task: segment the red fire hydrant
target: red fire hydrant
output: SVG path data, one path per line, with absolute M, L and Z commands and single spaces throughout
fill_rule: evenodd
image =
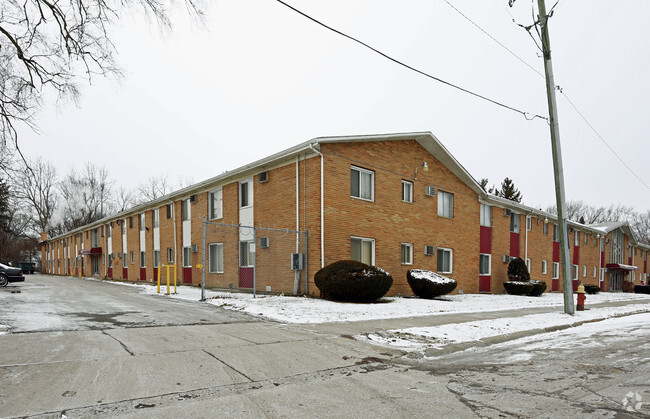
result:
M 576 310 L 579 311 L 584 311 L 584 304 L 586 299 L 586 295 L 584 285 L 580 284 L 578 287 L 577 292 L 577 303 Z

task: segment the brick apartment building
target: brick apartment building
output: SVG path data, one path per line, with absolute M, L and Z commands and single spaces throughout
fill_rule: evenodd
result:
M 42 240 L 43 271 L 48 274 L 92 276 L 132 281 L 153 281 L 164 265 L 177 265 L 179 282 L 198 285 L 204 273 L 207 287 L 254 289 L 261 291 L 318 294 L 312 275 L 323 266 L 341 259 L 355 259 L 381 267 L 391 273 L 395 282 L 389 294 L 412 294 L 406 280 L 406 270 L 416 268 L 437 271 L 458 281 L 457 292 L 474 293 L 481 292 L 502 293 L 509 258 L 520 257 L 527 262 L 532 279 L 547 281 L 549 291 L 562 291 L 557 217 L 548 213 L 488 194 L 430 132 L 399 134 L 318 138 L 80 228 L 57 237 Z M 568 223 L 574 288 L 581 283 L 600 285 L 603 290 L 621 291 L 625 282 L 648 280 L 648 246 L 637 242 L 626 222 L 588 225 Z M 204 216 L 206 220 L 204 253 Z

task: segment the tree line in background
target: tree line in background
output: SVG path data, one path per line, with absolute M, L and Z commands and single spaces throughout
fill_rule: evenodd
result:
M 172 192 L 174 187 L 166 176 L 156 177 L 149 177 L 148 181 L 134 190 L 128 190 L 123 187 L 116 187 L 116 182 L 110 178 L 108 170 L 89 163 L 80 171 L 73 170 L 63 177 L 59 176 L 55 167 L 52 163 L 40 158 L 26 163 L 5 163 L 3 169 L 4 173 L 0 174 L 0 261 L 9 261 L 18 262 L 24 252 L 37 250 L 41 232 L 47 232 L 49 237 L 54 237 L 101 219 L 111 214 L 121 212 L 139 204 L 153 200 Z M 181 188 L 192 183 L 191 179 L 179 179 L 178 187 Z
M 172 192 L 175 188 L 166 177 L 149 177 L 147 181 L 134 190 L 117 187 L 107 169 L 97 167 L 89 163 L 80 171 L 73 170 L 61 178 L 52 163 L 39 158 L 28 162 L 28 166 L 23 163 L 4 163 L 4 173 L 0 174 L 0 261 L 19 261 L 21 252 L 37 251 L 40 232 L 47 232 L 49 237 L 54 237 L 101 219 L 111 214 L 121 212 L 140 204 L 154 200 Z M 632 207 L 623 205 L 593 206 L 578 200 L 567 202 L 567 215 L 569 219 L 584 224 L 623 221 L 628 221 L 637 239 L 642 242 L 650 244 L 650 211 L 638 212 Z M 499 188 L 493 186 L 487 190 L 488 179 L 481 179 L 479 183 L 488 193 L 518 202 L 523 198 L 511 179 L 505 178 Z M 191 185 L 191 179 L 179 179 L 177 188 Z M 556 206 L 548 206 L 545 211 L 556 214 Z

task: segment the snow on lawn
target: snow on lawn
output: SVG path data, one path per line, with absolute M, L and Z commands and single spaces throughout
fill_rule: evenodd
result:
M 503 295 L 477 294 L 449 295 L 431 300 L 397 297 L 387 297 L 374 304 L 361 304 L 333 302 L 316 298 L 260 295 L 253 299 L 253 294 L 206 290 L 206 298 L 208 303 L 230 309 L 264 317 L 276 321 L 290 323 L 321 323 L 358 321 L 427 316 L 454 313 L 486 312 L 513 309 L 523 309 L 537 307 L 563 307 L 563 294 L 546 293 L 539 297 L 530 297 Z M 650 295 L 623 293 L 600 293 L 595 295 L 588 295 L 586 305 L 604 302 L 637 300 L 641 303 L 650 302 Z M 165 296 L 166 286 L 161 286 L 161 296 L 193 301 L 200 301 L 201 293 L 200 287 L 178 286 L 176 295 Z M 125 282 L 112 282 L 118 284 L 128 285 L 141 288 L 143 293 L 156 294 L 156 287 L 152 285 L 136 284 Z
M 595 308 L 584 311 L 579 311 L 573 316 L 558 312 L 517 316 L 428 327 L 417 327 L 384 331 L 355 336 L 358 340 L 393 348 L 409 351 L 425 352 L 427 356 L 436 356 L 435 349 L 441 349 L 447 345 L 478 341 L 487 338 L 521 332 L 560 326 L 568 326 L 576 323 L 637 313 L 647 313 L 650 309 L 647 303 L 642 304 L 632 304 L 620 307 L 609 307 Z

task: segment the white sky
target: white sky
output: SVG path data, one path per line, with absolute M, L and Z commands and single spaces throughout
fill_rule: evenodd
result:
M 125 77 L 119 83 L 98 79 L 84 89 L 79 106 L 47 107 L 39 121 L 41 135 L 22 130 L 21 145 L 27 157 L 42 156 L 57 163 L 63 176 L 71 167 L 81 168 L 87 161 L 106 166 L 118 184 L 133 189 L 150 177 L 167 174 L 176 187 L 179 178 L 198 182 L 318 136 L 431 131 L 477 180 L 485 176 L 498 185 L 505 176 L 512 177 L 528 205 L 540 207 L 555 203 L 549 129 L 543 120 L 526 121 L 522 116 L 443 85 L 397 65 L 351 41 L 321 27 L 272 0 L 210 1 L 205 28 L 192 24 L 184 14 L 178 13 L 173 31 L 162 35 L 154 25 L 132 16 L 121 19 L 114 38 Z M 645 137 L 650 130 L 649 26 L 650 4 L 647 0 L 608 1 L 600 0 L 561 0 L 550 23 L 555 80 L 610 145 L 646 183 L 650 185 L 650 141 Z M 382 0 L 332 0 L 325 2 L 291 0 L 290 4 L 400 60 L 433 75 L 530 113 L 547 114 L 544 79 L 490 39 L 442 0 L 415 0 L 399 3 Z M 625 168 L 573 110 L 561 94 L 558 99 L 567 199 L 581 199 L 593 204 L 630 204 L 641 210 L 650 209 L 650 191 Z M 482 28 L 543 74 L 543 63 L 531 38 L 511 20 L 531 24 L 531 1 L 518 0 L 511 9 L 505 0 L 449 0 Z

